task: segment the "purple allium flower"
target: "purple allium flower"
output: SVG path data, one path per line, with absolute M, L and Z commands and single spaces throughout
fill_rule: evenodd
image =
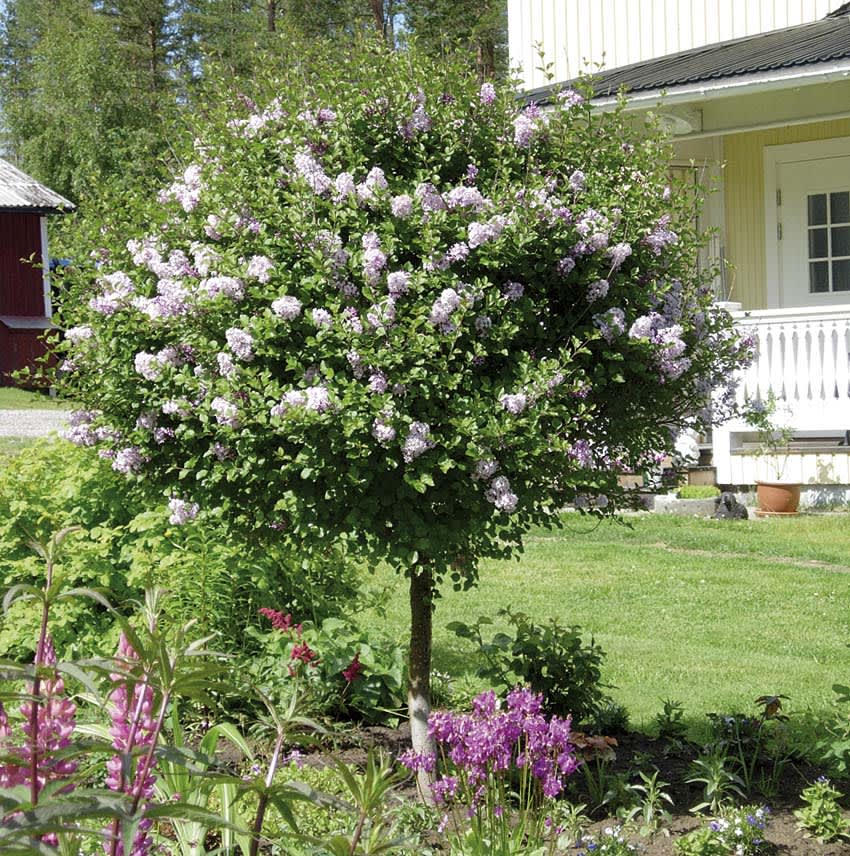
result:
M 609 283 L 607 279 L 598 279 L 588 286 L 585 293 L 585 298 L 589 304 L 606 296 L 609 290 Z
M 271 272 L 274 267 L 274 262 L 268 257 L 261 255 L 257 255 L 250 258 L 245 275 L 256 279 L 262 283 L 268 283 Z
M 189 502 L 173 496 L 168 503 L 168 507 L 170 512 L 169 521 L 172 525 L 183 525 L 196 519 L 200 509 L 198 503 Z
M 273 313 L 284 320 L 290 321 L 295 319 L 301 314 L 302 308 L 302 302 L 295 297 L 290 295 L 285 295 L 272 302 L 271 307 Z
M 497 95 L 494 85 L 490 82 L 486 82 L 481 85 L 479 92 L 479 97 L 480 103 L 486 106 L 492 105 L 495 102 Z
M 404 194 L 392 197 L 391 204 L 391 211 L 394 216 L 400 219 L 405 219 L 411 216 L 413 212 L 413 200 L 409 195 Z
M 253 338 L 250 333 L 238 328 L 230 328 L 226 330 L 225 335 L 228 347 L 232 350 L 236 357 L 244 361 L 251 361 L 253 358 Z
M 395 271 L 387 275 L 387 288 L 390 295 L 394 297 L 398 297 L 407 293 L 411 274 L 406 271 Z
M 528 397 L 523 393 L 511 394 L 505 393 L 499 397 L 499 402 L 505 410 L 514 415 L 518 415 L 524 411 L 528 403 Z

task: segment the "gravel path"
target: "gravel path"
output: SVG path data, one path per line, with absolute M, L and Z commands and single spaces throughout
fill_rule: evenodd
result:
M 0 436 L 21 437 L 40 437 L 64 429 L 67 425 L 68 412 L 61 410 L 0 410 Z

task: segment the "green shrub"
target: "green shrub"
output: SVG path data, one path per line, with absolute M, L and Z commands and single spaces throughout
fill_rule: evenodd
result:
M 675 841 L 674 848 L 677 856 L 753 856 L 770 851 L 772 847 L 764 838 L 764 832 L 768 823 L 770 812 L 766 806 L 759 807 L 752 805 L 725 810 L 718 817 Z
M 842 795 L 824 776 L 802 791 L 801 797 L 805 804 L 804 807 L 794 812 L 798 820 L 798 827 L 822 842 L 830 841 L 839 838 L 850 838 L 850 824 L 845 818 L 837 801 Z
M 716 486 L 704 485 L 683 485 L 678 489 L 677 494 L 680 499 L 709 499 L 720 495 L 720 491 Z
M 562 716 L 571 714 L 576 722 L 591 718 L 604 707 L 608 699 L 602 691 L 601 666 L 605 654 L 592 638 L 586 644 L 583 640 L 580 626 L 564 627 L 555 618 L 542 625 L 534 624 L 527 615 L 502 608 L 496 615 L 507 618 L 512 627 L 512 631 L 495 633 L 488 642 L 482 637 L 482 627 L 494 624 L 489 617 L 481 617 L 471 626 L 457 621 L 449 624 L 448 629 L 476 643 L 484 661 L 477 672 L 493 686 L 506 692 L 518 684 L 529 685 L 534 692 L 543 694 L 545 711 Z

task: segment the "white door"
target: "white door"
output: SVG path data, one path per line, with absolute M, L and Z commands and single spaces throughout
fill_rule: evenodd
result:
M 847 144 L 848 155 L 777 163 L 777 241 L 779 284 L 778 295 L 780 307 L 825 306 L 850 303 L 850 143 Z

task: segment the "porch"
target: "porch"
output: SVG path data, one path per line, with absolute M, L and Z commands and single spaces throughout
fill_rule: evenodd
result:
M 794 429 L 794 437 L 788 455 L 754 455 L 758 448 L 757 437 L 751 426 L 740 420 L 727 423 L 713 431 L 712 450 L 718 485 L 752 485 L 757 479 L 795 481 L 810 485 L 850 484 L 850 307 L 849 303 L 817 308 L 789 308 L 732 312 L 737 327 L 753 332 L 757 345 L 757 357 L 750 367 L 741 370 L 741 380 L 737 394 L 739 404 L 754 400 L 766 401 L 771 393 L 783 410 L 783 420 Z

